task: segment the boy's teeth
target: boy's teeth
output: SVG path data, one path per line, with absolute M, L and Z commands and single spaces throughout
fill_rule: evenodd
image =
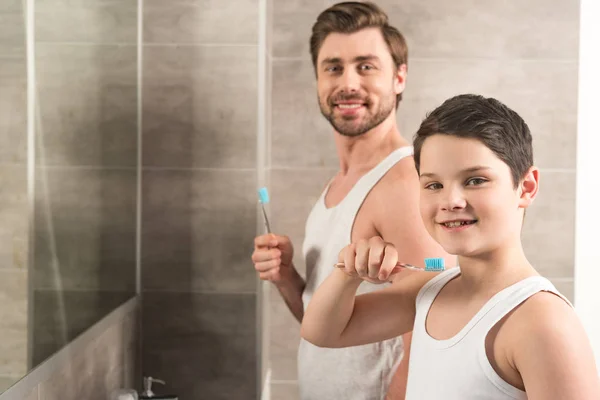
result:
M 444 225 L 450 228 L 458 227 L 464 225 L 468 224 L 468 222 L 466 221 L 454 221 L 452 222 L 444 223 Z

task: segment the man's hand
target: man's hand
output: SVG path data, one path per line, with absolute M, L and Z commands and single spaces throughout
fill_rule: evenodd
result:
M 255 245 L 252 258 L 255 268 L 259 275 L 260 279 L 277 283 L 281 281 L 287 274 L 292 269 L 293 249 L 292 243 L 287 236 L 281 236 L 273 234 L 267 234 L 256 237 L 254 241 Z

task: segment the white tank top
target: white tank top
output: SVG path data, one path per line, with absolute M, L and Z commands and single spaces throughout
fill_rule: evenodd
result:
M 391 377 L 403 355 L 402 338 L 398 337 L 387 341 L 361 346 L 339 349 L 330 349 L 317 347 L 302 339 L 298 350 L 298 375 L 301 400 L 384 400 Z M 329 208 L 325 207 L 325 196 L 329 188 L 329 184 L 314 206 L 306 222 L 303 250 L 307 269 L 307 280 L 302 299 L 305 310 L 317 287 L 327 278 L 332 271 L 340 250 L 351 243 L 351 235 L 356 215 L 368 194 L 377 183 L 397 162 L 413 153 L 413 148 L 409 146 L 400 148 L 391 153 L 375 167 L 362 177 L 358 181 L 346 196 L 337 206 Z M 359 286 L 358 294 L 381 289 L 388 284 L 376 285 L 364 282 Z
M 504 381 L 494 370 L 486 356 L 485 341 L 488 331 L 513 309 L 533 295 L 541 291 L 546 291 L 554 293 L 562 298 L 570 305 L 569 301 L 561 295 L 548 279 L 538 276 L 529 277 L 506 288 L 494 295 L 454 337 L 446 340 L 435 340 L 426 331 L 426 317 L 436 296 L 449 281 L 460 274 L 460 267 L 455 267 L 445 271 L 428 282 L 420 291 L 416 300 L 416 313 L 412 339 L 406 400 L 503 400 L 514 399 L 523 400 L 527 399 L 526 393 Z

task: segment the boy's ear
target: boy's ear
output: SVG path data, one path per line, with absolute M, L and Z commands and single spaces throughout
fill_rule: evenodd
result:
M 522 179 L 520 183 L 518 188 L 519 194 L 519 208 L 525 208 L 529 207 L 535 198 L 538 192 L 539 186 L 539 168 L 532 166 L 527 172 Z

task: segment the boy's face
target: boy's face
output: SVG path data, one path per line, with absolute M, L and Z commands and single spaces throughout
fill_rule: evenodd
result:
M 405 89 L 406 65 L 396 70 L 392 56 L 379 28 L 367 28 L 351 34 L 332 33 L 327 36 L 320 49 L 316 66 L 318 95 L 321 112 L 340 134 L 351 137 L 360 135 L 379 125 L 394 112 L 396 104 L 396 96 Z
M 510 168 L 479 140 L 439 134 L 426 138 L 421 150 L 420 177 L 421 197 L 421 214 L 427 229 L 434 239 L 450 254 L 473 257 L 484 255 L 506 246 L 511 246 L 519 243 L 524 208 L 529 205 L 537 193 L 538 181 L 538 171 L 533 167 L 515 190 L 512 179 Z

